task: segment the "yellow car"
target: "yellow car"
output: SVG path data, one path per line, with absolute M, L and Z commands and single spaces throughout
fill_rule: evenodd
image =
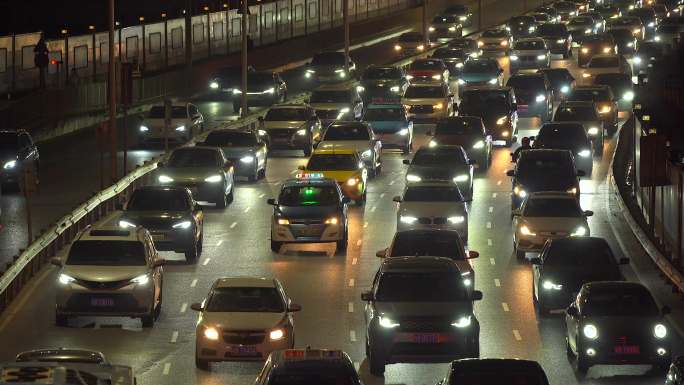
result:
M 306 167 L 301 166 L 302 174 L 318 174 L 322 177 L 336 180 L 345 195 L 360 205 L 366 201 L 367 183 L 367 171 L 356 150 L 348 146 L 334 145 L 323 146 L 316 149 L 310 158 Z

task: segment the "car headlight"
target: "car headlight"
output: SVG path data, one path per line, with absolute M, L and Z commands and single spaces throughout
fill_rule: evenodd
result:
M 589 49 L 587 48 L 581 48 L 581 53 L 585 54 L 589 53 Z
M 210 81 L 209 87 L 212 89 L 218 89 L 219 87 L 219 86 L 218 82 L 212 81 L 211 83 Z
M 449 27 L 448 29 L 450 32 L 454 32 L 456 31 L 456 27 L 452 26 L 453 27 Z
M 642 63 L 642 61 L 641 57 L 637 56 L 634 56 L 632 60 L 633 62 L 633 64 L 638 65 Z
M 325 224 L 336 225 L 339 223 L 339 219 L 336 217 L 334 216 L 329 218 L 324 221 Z
M 527 195 L 526 191 L 520 187 L 519 186 L 515 186 L 513 190 L 514 194 L 522 198 L 526 197 Z
M 66 285 L 70 283 L 75 281 L 75 278 L 72 277 L 63 273 L 61 273 L 58 278 L 58 280 L 61 284 Z
M 633 47 L 634 45 L 634 43 L 632 42 L 630 42 L 625 46 L 629 47 Z
M 430 25 L 429 30 L 430 32 L 434 32 L 435 30 L 435 28 L 431 26 Z
M 316 71 L 312 69 L 306 69 L 306 73 L 310 74 L 314 74 Z
M 576 195 L 578 193 L 578 189 L 575 187 L 574 187 L 567 189 L 566 192 L 572 194 Z
M 456 176 L 452 179 L 454 183 L 465 182 L 469 180 L 469 175 L 465 174 L 461 174 Z
M 353 178 L 349 178 L 346 183 L 349 186 L 355 186 L 359 181 L 357 177 L 351 177 Z
M 484 42 L 482 41 L 478 41 L 477 43 L 478 47 L 480 47 L 484 46 Z
M 566 40 L 564 39 L 559 39 L 555 42 L 559 44 L 565 43 Z
M 459 16 L 459 20 L 461 21 L 465 21 L 469 18 L 466 16 Z
M 471 316 L 467 315 L 469 316 L 464 316 L 453 322 L 451 325 L 458 328 L 465 328 L 471 325 L 472 321 L 471 320 Z
M 279 218 L 281 219 L 277 219 L 279 220 L 277 221 L 279 225 L 288 225 L 290 224 L 289 220 L 284 218 Z
M 413 216 L 409 216 L 401 215 L 400 218 L 400 222 L 408 224 L 412 224 L 416 222 L 418 219 L 418 218 Z
M 5 162 L 3 166 L 3 169 L 11 169 L 16 167 L 17 161 L 15 160 L 10 160 L 12 161 Z
M 137 227 L 135 224 L 126 220 L 119 220 L 118 225 L 122 228 L 126 228 Z
M 612 50 L 613 49 L 609 47 L 605 47 L 603 50 L 604 53 L 610 53 Z
M 580 157 L 587 157 L 591 156 L 591 151 L 589 149 L 586 149 L 579 151 L 578 154 Z
M 631 101 L 634 99 L 634 95 L 635 96 L 633 91 L 628 91 L 624 93 L 622 99 L 625 101 Z
M 213 175 L 204 179 L 205 182 L 213 183 L 217 183 L 222 181 L 222 176 L 220 175 Z
M 236 88 L 232 90 L 232 93 L 235 94 L 240 94 L 243 92 L 239 89 L 236 89 Z
M 212 327 L 207 327 L 209 328 L 205 328 L 203 334 L 206 339 L 213 340 L 215 341 L 219 339 L 219 334 L 218 330 Z
M 131 279 L 131 283 L 133 283 L 144 286 L 145 285 L 149 282 L 150 279 L 148 275 L 147 274 L 143 274 Z
M 406 179 L 409 182 L 419 182 L 423 179 L 420 176 L 412 174 L 407 174 Z
M 260 130 L 262 129 L 258 130 L 258 135 L 261 136 L 266 136 L 268 134 L 266 130 Z
M 508 119 L 508 116 L 505 116 L 498 118 L 496 122 L 497 125 L 502 125 L 506 123 Z
M 587 228 L 583 226 L 580 226 L 576 228 L 575 231 L 570 234 L 572 236 L 585 236 L 587 233 Z
M 414 76 L 409 74 L 408 74 L 404 77 L 408 80 L 410 80 L 414 78 Z
M 395 322 L 389 318 L 385 316 L 380 316 L 379 319 L 379 325 L 385 328 L 394 328 L 399 326 L 400 324 Z
M 459 68 L 463 68 L 464 64 L 465 63 L 460 62 L 458 63 L 457 64 L 456 62 L 455 67 L 461 69 Z
M 430 140 L 429 144 L 428 142 L 428 147 L 433 148 L 431 147 L 436 147 L 438 144 L 438 142 L 433 139 L 434 140 Z
M 273 94 L 275 93 L 275 89 L 274 88 L 270 88 L 264 91 L 263 92 L 263 93 L 268 94 Z
M 488 83 L 492 85 L 494 85 L 498 83 L 498 78 L 493 78 L 489 80 Z
M 441 75 L 439 74 L 435 74 L 437 75 L 433 75 L 432 78 L 432 79 L 436 80 L 440 80 L 441 79 Z
M 403 136 L 407 136 L 409 134 L 409 130 L 406 128 L 404 128 L 400 130 L 397 133 L 398 135 Z
M 546 100 L 546 96 L 544 95 L 538 95 L 535 97 L 535 101 L 538 103 L 540 103 Z
M 592 76 L 590 73 L 586 72 L 584 72 L 583 74 L 582 72 L 582 77 L 584 78 L 588 78 Z
M 457 82 L 459 85 L 464 85 L 466 84 L 465 80 L 461 79 L 458 79 Z
M 562 290 L 563 285 L 561 284 L 557 284 L 549 280 L 545 280 L 543 283 L 543 288 L 546 290 Z
M 361 92 L 365 91 L 365 87 L 361 86 L 362 85 L 358 85 L 356 88 L 357 92 L 361 93 Z
M 612 107 L 608 105 L 605 105 L 600 108 L 599 112 L 603 114 L 610 113 L 612 109 Z
M 241 158 L 240 159 L 241 162 L 244 163 L 253 163 L 255 158 L 251 155 L 248 155 Z
M 654 41 L 658 42 L 661 41 L 661 37 L 659 36 L 655 36 L 654 39 Z
M 361 157 L 363 158 L 367 158 L 371 157 L 372 153 L 373 152 L 369 149 L 367 150 L 366 150 L 361 153 Z
M 397 93 L 400 92 L 400 87 L 398 86 L 392 86 L 391 88 L 390 86 L 390 91 L 393 92 Z
M 537 60 L 544 60 L 548 57 L 545 54 L 543 55 L 539 55 L 537 56 Z
M 452 224 L 459 224 L 464 222 L 465 221 L 465 217 L 463 216 L 452 216 L 447 218 L 447 221 L 451 223 Z
M 280 329 L 275 329 L 270 332 L 269 335 L 270 340 L 274 341 L 277 340 L 282 340 L 280 339 L 284 338 L 285 334 L 284 330 L 279 328 Z
M 485 147 L 485 145 L 484 141 L 480 140 L 473 145 L 473 149 L 481 149 Z
M 530 236 L 534 236 L 537 234 L 533 232 L 532 232 L 528 226 L 526 225 L 522 225 L 519 229 L 521 234 L 523 235 Z
M 654 326 L 654 334 L 656 338 L 662 339 L 666 337 L 667 335 L 667 329 L 665 325 L 661 324 L 658 324 Z
M 560 89 L 562 93 L 568 93 L 569 91 L 569 86 L 562 86 L 561 89 Z
M 443 109 L 444 106 L 443 103 L 438 103 L 433 105 L 433 108 L 439 110 Z
M 183 125 L 176 127 L 176 129 L 175 130 L 179 132 L 184 132 L 186 129 L 187 128 Z
M 516 61 L 520 58 L 516 55 L 511 55 L 509 56 L 510 60 L 515 61 Z
M 399 51 L 403 48 L 399 45 L 395 45 L 394 48 L 395 51 Z
M 343 78 L 346 77 L 346 72 L 342 70 L 343 71 L 339 72 L 335 71 L 337 72 L 339 77 Z
M 641 33 L 641 29 L 637 28 L 633 30 L 633 34 L 637 34 Z
M 161 183 L 169 183 L 174 181 L 174 179 L 165 175 L 161 175 L 158 177 L 158 181 Z
M 172 228 L 177 229 L 186 229 L 190 228 L 192 224 L 191 221 L 189 221 L 185 220 L 187 221 L 182 221 L 177 223 L 172 226 Z
M 587 133 L 591 136 L 595 136 L 599 134 L 599 129 L 596 127 L 590 127 L 587 131 Z
M 340 109 L 340 113 L 345 114 L 345 113 L 349 113 L 350 112 L 350 108 L 346 107 L 343 107 L 345 108 Z
M 649 22 L 648 25 L 648 27 L 652 27 L 651 28 L 655 27 L 655 23 L 653 22 Z
M 504 40 L 500 42 L 500 45 L 506 47 L 504 46 L 508 46 L 508 44 L 509 44 L 507 40 Z
M 148 126 L 142 125 L 139 127 L 139 131 L 142 132 L 148 132 L 149 130 Z
M 422 51 L 425 49 L 425 46 L 421 44 L 422 45 L 418 45 L 417 48 L 417 50 Z
M 528 26 L 528 32 L 530 32 L 530 33 L 535 31 L 536 28 L 534 26 L 530 26 L 529 28 Z
M 597 338 L 598 336 L 598 331 L 596 327 L 592 324 L 586 324 L 583 328 L 583 333 L 586 338 L 593 340 Z

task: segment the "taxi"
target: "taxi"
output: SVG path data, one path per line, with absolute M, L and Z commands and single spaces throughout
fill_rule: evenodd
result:
M 331 144 L 332 145 L 317 148 L 309 160 L 306 166 L 300 166 L 301 173 L 301 177 L 309 178 L 316 177 L 328 178 L 336 181 L 340 187 L 345 196 L 354 201 L 359 205 L 364 204 L 366 200 L 368 172 L 356 149 L 341 145 Z
M 271 353 L 255 382 L 255 385 L 298 384 L 326 384 L 349 385 L 363 385 L 349 356 L 344 352 L 340 350 L 316 349 L 307 348 L 305 349 L 291 349 L 275 351 Z

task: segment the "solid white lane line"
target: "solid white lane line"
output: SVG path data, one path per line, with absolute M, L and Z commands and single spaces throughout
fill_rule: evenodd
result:
M 500 287 L 501 285 L 500 280 L 497 278 L 495 278 L 494 281 L 496 287 Z
M 171 363 L 168 362 L 164 364 L 163 371 L 163 375 L 168 375 L 170 371 Z
M 362 227 L 367 228 L 368 226 L 368 222 L 366 222 L 368 221 L 364 222 L 364 226 Z
M 295 169 L 291 171 L 290 174 L 292 175 L 296 174 L 299 170 L 300 169 Z
M 354 311 L 354 306 L 353 302 L 349 302 L 348 305 L 348 311 L 349 313 L 353 313 Z
M 265 195 L 265 193 L 261 193 L 259 196 L 259 198 L 263 198 Z
M 496 192 L 492 194 L 492 198 L 496 198 L 498 194 Z
M 386 193 L 381 193 L 380 195 L 380 199 L 384 198 L 385 194 Z
M 355 283 L 355 282 L 354 278 L 350 278 L 348 284 L 349 287 L 353 287 Z
M 521 341 L 522 339 L 522 338 L 518 330 L 513 330 L 513 332 L 514 336 L 517 341 Z
M 374 206 L 371 208 L 371 212 L 375 212 L 377 207 L 378 206 Z
M 492 207 L 494 206 L 490 206 L 488 209 L 488 212 L 491 213 L 492 213 L 494 208 Z
M 493 228 L 492 227 L 492 225 L 490 221 L 489 220 L 486 224 L 486 228 L 489 229 Z
M 396 182 L 393 180 L 389 182 L 389 184 L 390 186 L 394 184 Z
M 197 283 L 198 283 L 198 279 L 193 279 L 193 280 L 190 285 L 190 287 L 196 287 Z
M 206 258 L 203 263 L 202 265 L 205 266 L 211 261 L 211 258 Z
M 492 241 L 493 240 L 489 239 L 487 241 L 488 246 L 492 246 Z
M 490 258 L 490 263 L 491 265 L 495 265 L 496 261 L 495 263 L 495 258 Z
M 362 240 L 358 239 L 360 240 L 357 240 L 356 245 L 357 246 L 361 246 L 362 244 Z
M 499 179 L 497 182 L 497 185 L 501 185 L 502 183 L 501 179 L 500 181 Z
M 230 226 L 231 230 L 232 229 L 237 226 L 237 222 L 233 222 Z
M 216 246 L 220 246 L 223 242 L 223 240 L 220 240 L 218 241 Z
M 350 330 L 350 341 L 352 342 L 356 342 L 356 334 L 354 330 Z
M 352 260 L 352 265 L 356 265 L 358 260 L 355 256 Z
M 354 366 L 356 371 L 358 372 L 360 368 L 360 363 L 355 361 L 354 363 L 353 361 Z
M 502 302 L 502 307 L 504 312 L 509 312 L 509 308 L 507 303 L 506 302 Z
M 178 331 L 174 331 L 172 334 L 171 341 L 171 343 L 176 343 L 178 338 L 179 333 Z
M 180 313 L 185 313 L 187 309 L 188 304 L 187 303 L 183 303 L 180 310 Z
M 245 208 L 244 213 L 248 213 L 250 209 L 250 207 L 246 207 L 248 208 Z

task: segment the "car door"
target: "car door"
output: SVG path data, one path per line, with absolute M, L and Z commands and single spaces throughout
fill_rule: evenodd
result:
M 257 169 L 264 169 L 264 171 L 266 167 L 267 149 L 266 144 L 260 139 L 256 131 L 251 134 L 254 136 L 257 143 L 255 155 L 257 162 Z
M 226 183 L 225 190 L 227 192 L 233 190 L 234 168 L 232 164 L 228 167 L 225 166 L 229 162 L 221 150 L 217 150 L 216 153 L 217 161 L 219 169 L 223 172 Z
M 549 250 L 549 243 L 546 243 L 543 247 L 540 253 L 540 257 L 541 263 L 532 265 L 533 281 L 533 287 L 535 298 L 539 299 L 538 295 L 541 285 L 541 281 L 543 272 L 543 263 L 546 261 Z
M 568 314 L 568 310 L 566 310 L 565 316 L 566 330 L 568 342 L 573 349 L 577 352 L 577 341 L 579 330 L 579 320 L 581 316 L 581 309 L 579 303 L 579 295 L 578 298 L 573 301 L 568 308 L 568 309 L 573 308 L 577 309 L 577 315 L 573 316 L 573 315 Z
M 380 140 L 376 137 L 370 125 L 366 123 L 365 127 L 366 126 L 368 133 L 369 137 L 371 140 L 372 149 L 376 163 L 379 163 L 382 149 L 382 145 Z
M 151 237 L 147 231 L 145 231 L 144 244 L 146 251 L 146 258 L 148 266 L 152 271 L 154 286 L 155 284 L 155 298 L 161 299 L 162 292 L 163 274 L 163 267 L 159 266 L 155 267 L 154 265 L 156 261 L 160 259 L 153 241 Z

